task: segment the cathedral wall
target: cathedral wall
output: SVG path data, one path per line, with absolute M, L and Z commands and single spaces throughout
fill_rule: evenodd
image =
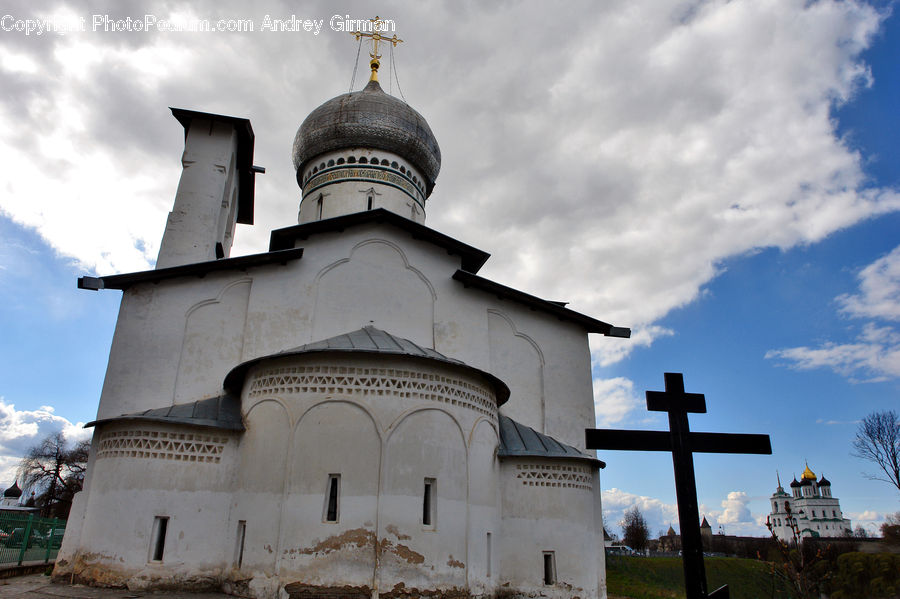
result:
M 502 512 L 500 587 L 526 595 L 563 598 L 603 596 L 602 522 L 598 522 L 599 491 L 596 467 L 583 461 L 533 458 L 504 458 L 501 463 L 501 480 Z
M 218 395 L 224 374 L 240 362 L 354 330 L 370 324 L 497 375 L 511 387 L 512 397 L 503 409 L 510 417 L 578 448 L 584 448 L 583 428 L 594 425 L 589 348 L 582 327 L 466 287 L 451 278 L 459 259 L 393 228 L 374 225 L 357 227 L 342 233 L 317 235 L 301 244 L 305 249 L 303 260 L 241 272 L 218 273 L 134 287 L 125 292 L 98 416 L 104 418 Z
M 246 307 L 249 299 L 251 279 L 243 272 L 209 273 L 205 278 L 186 277 L 155 284 L 138 284 L 124 291 L 111 349 L 98 412 L 98 420 L 215 396 L 220 393 L 225 374 L 235 365 L 242 352 Z
M 94 437 L 92 450 L 93 468 L 90 484 L 90 501 L 86 506 L 76 547 L 70 548 L 68 561 L 54 574 L 71 573 L 76 580 L 105 585 L 128 585 L 132 590 L 154 586 L 183 586 L 187 588 L 215 588 L 220 582 L 229 562 L 224 547 L 231 544 L 223 524 L 227 522 L 231 499 L 232 470 L 236 455 L 237 438 L 234 433 L 141 421 L 121 421 L 99 426 Z

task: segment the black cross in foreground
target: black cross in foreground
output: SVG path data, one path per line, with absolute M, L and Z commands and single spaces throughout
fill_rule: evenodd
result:
M 700 532 L 699 513 L 692 453 L 719 453 L 772 454 L 769 435 L 690 432 L 686 413 L 706 413 L 705 396 L 701 394 L 684 392 L 682 373 L 665 373 L 665 392 L 646 391 L 647 410 L 669 412 L 669 432 L 657 431 L 603 429 L 586 429 L 586 445 L 587 449 L 645 451 L 671 451 L 673 458 L 677 503 L 681 536 L 686 595 L 687 599 L 727 599 L 729 595 L 727 585 L 708 594 Z

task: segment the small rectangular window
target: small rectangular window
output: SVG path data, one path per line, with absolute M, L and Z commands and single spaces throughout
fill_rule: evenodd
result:
M 151 536 L 151 548 L 150 561 L 162 562 L 163 558 L 167 530 L 167 526 L 169 518 L 168 516 L 157 516 L 154 520 L 153 528 Z
M 434 527 L 436 518 L 436 480 L 433 478 L 425 478 L 424 485 L 422 511 L 422 520 L 423 526 L 430 527 Z
M 367 198 L 367 210 L 372 210 L 373 206 L 373 197 L 374 196 L 370 195 Z
M 328 522 L 338 522 L 339 518 L 339 505 L 340 483 L 340 474 L 330 474 L 329 476 L 326 497 L 325 517 L 324 520 Z
M 492 536 L 490 532 L 486 532 L 486 573 L 487 577 L 491 577 L 492 563 L 491 564 L 492 544 Z
M 545 585 L 554 585 L 556 582 L 556 575 L 555 552 L 551 551 L 545 551 L 543 554 L 543 581 Z
M 244 544 L 246 529 L 246 521 L 242 520 L 238 522 L 236 541 L 234 562 L 237 568 L 241 568 L 244 548 Z

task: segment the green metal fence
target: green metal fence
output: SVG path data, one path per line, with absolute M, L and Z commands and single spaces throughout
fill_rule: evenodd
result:
M 66 521 L 53 518 L 43 518 L 34 514 L 0 511 L 0 565 L 7 563 L 18 563 L 38 561 L 48 562 L 55 559 L 61 544 L 65 529 Z

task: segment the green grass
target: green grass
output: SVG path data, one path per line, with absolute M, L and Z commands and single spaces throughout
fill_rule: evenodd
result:
M 685 597 L 683 569 L 681 558 L 655 558 L 608 556 L 606 560 L 608 593 L 611 598 L 644 599 L 680 599 Z M 764 599 L 768 598 L 787 599 L 792 597 L 785 582 L 776 573 L 773 577 L 773 564 L 756 560 L 733 558 L 705 558 L 705 564 L 709 591 L 728 583 L 731 599 Z

